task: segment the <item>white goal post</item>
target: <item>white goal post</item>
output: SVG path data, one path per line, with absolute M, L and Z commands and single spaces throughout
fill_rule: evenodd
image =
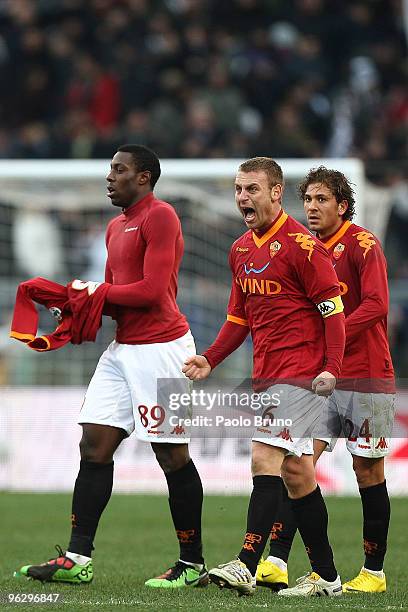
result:
M 0 160 L 0 179 L 26 181 L 32 183 L 32 181 L 55 181 L 58 188 L 58 182 L 70 180 L 78 181 L 104 179 L 109 167 L 109 160 Z M 194 184 L 198 181 L 203 189 L 203 184 L 215 181 L 222 181 L 231 182 L 239 165 L 244 159 L 161 159 L 162 176 L 158 185 L 158 192 L 162 191 L 161 185 L 167 181 L 180 181 Z M 356 195 L 356 223 L 362 223 L 364 218 L 364 193 L 365 179 L 363 162 L 355 158 L 344 159 L 330 158 L 304 158 L 302 159 L 277 159 L 283 170 L 286 183 L 299 183 L 310 169 L 321 165 L 342 171 L 353 185 Z M 232 183 L 231 188 L 231 193 L 220 198 L 219 193 L 214 195 L 207 200 L 207 205 L 216 207 L 218 211 L 228 215 L 233 207 Z M 58 195 L 54 193 L 55 205 L 64 207 Z M 25 193 L 26 204 L 29 205 L 30 193 Z M 36 198 L 36 204 L 41 205 L 35 194 L 31 194 Z M 73 207 L 76 201 L 73 197 Z

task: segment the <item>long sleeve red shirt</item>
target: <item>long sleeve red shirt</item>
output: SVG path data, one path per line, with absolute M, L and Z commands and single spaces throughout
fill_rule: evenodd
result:
M 172 206 L 150 194 L 123 211 L 123 213 L 111 221 L 106 231 L 107 258 L 105 280 L 112 284 L 107 294 L 106 303 L 116 306 L 115 317 L 117 324 L 116 340 L 125 344 L 138 344 L 168 342 L 184 335 L 189 329 L 186 319 L 176 304 L 178 272 L 183 253 L 184 245 L 180 221 Z
M 387 338 L 388 289 L 386 261 L 379 240 L 369 231 L 346 220 L 336 233 L 323 241 L 331 256 L 340 284 L 346 322 L 346 345 L 341 374 L 342 386 L 347 387 L 347 379 L 367 379 L 367 389 L 379 392 L 394 392 L 394 371 Z
M 213 367 L 243 342 L 249 330 L 252 336 L 254 351 L 253 378 L 266 388 L 272 379 L 311 380 L 325 369 L 338 377 L 343 355 L 345 334 L 339 284 L 327 251 L 304 227 L 285 213 L 281 212 L 270 229 L 260 237 L 249 230 L 233 244 L 230 253 L 230 262 L 233 278 L 226 323 L 214 343 L 204 354 Z M 336 301 L 340 308 L 335 308 Z

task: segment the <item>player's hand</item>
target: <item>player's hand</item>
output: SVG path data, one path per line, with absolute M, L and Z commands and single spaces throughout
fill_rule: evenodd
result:
M 317 395 L 326 397 L 332 394 L 334 390 L 336 383 L 336 377 L 331 373 L 327 371 L 323 371 L 313 380 L 312 385 L 312 389 Z
M 208 377 L 212 369 L 210 365 L 205 357 L 201 355 L 196 355 L 187 359 L 183 368 L 182 367 L 182 372 L 191 380 L 195 381 L 204 379 Z

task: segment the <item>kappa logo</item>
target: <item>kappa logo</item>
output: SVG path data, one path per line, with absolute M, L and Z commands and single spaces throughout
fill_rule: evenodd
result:
M 274 242 L 270 244 L 269 249 L 271 259 L 279 252 L 282 246 L 282 244 L 277 240 L 274 241 Z
M 290 432 L 288 428 L 284 428 L 278 435 L 277 437 L 280 437 L 285 440 L 293 442 L 292 438 L 291 437 Z
M 387 449 L 388 447 L 387 442 L 385 438 L 386 437 L 380 437 L 380 438 L 376 446 L 375 445 L 375 449 Z
M 241 253 L 248 252 L 249 250 L 249 248 L 245 247 L 239 247 L 239 245 L 236 249 L 237 252 L 243 252 Z
M 288 236 L 295 237 L 296 243 L 300 245 L 301 248 L 309 252 L 308 256 L 308 260 L 310 261 L 316 242 L 312 239 L 310 235 L 297 232 L 299 233 L 288 233 Z
M 181 435 L 185 433 L 185 431 L 184 427 L 180 425 L 176 425 L 170 433 L 172 436 L 172 434 L 177 435 Z
M 319 312 L 323 315 L 321 316 L 326 316 L 335 310 L 336 306 L 333 301 L 329 300 L 325 300 L 317 305 Z
M 125 232 L 130 232 L 138 230 L 140 228 L 137 226 L 133 227 L 129 227 L 125 229 Z
M 356 236 L 358 243 L 359 241 L 359 246 L 364 249 L 363 258 L 365 258 L 367 254 L 376 243 L 377 242 L 373 239 L 374 237 L 372 233 L 366 231 L 362 231 L 357 233 L 353 234 L 353 236 Z
M 341 256 L 345 249 L 345 245 L 341 243 L 338 243 L 334 249 L 333 251 L 333 255 L 334 259 L 338 260 Z
M 98 282 L 90 281 L 85 282 L 78 279 L 75 279 L 72 283 L 71 285 L 72 289 L 79 291 L 83 291 L 81 290 L 87 289 L 88 295 L 91 296 L 102 283 Z

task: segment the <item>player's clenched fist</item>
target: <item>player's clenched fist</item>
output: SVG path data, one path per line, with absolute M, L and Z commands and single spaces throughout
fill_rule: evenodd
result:
M 312 390 L 318 395 L 323 396 L 327 396 L 331 395 L 334 390 L 336 383 L 336 377 L 328 371 L 323 371 L 313 380 L 312 385 Z
M 194 381 L 197 380 L 202 380 L 208 377 L 212 369 L 210 365 L 205 357 L 201 355 L 196 355 L 187 359 L 183 368 L 182 367 L 182 372 L 190 379 Z

